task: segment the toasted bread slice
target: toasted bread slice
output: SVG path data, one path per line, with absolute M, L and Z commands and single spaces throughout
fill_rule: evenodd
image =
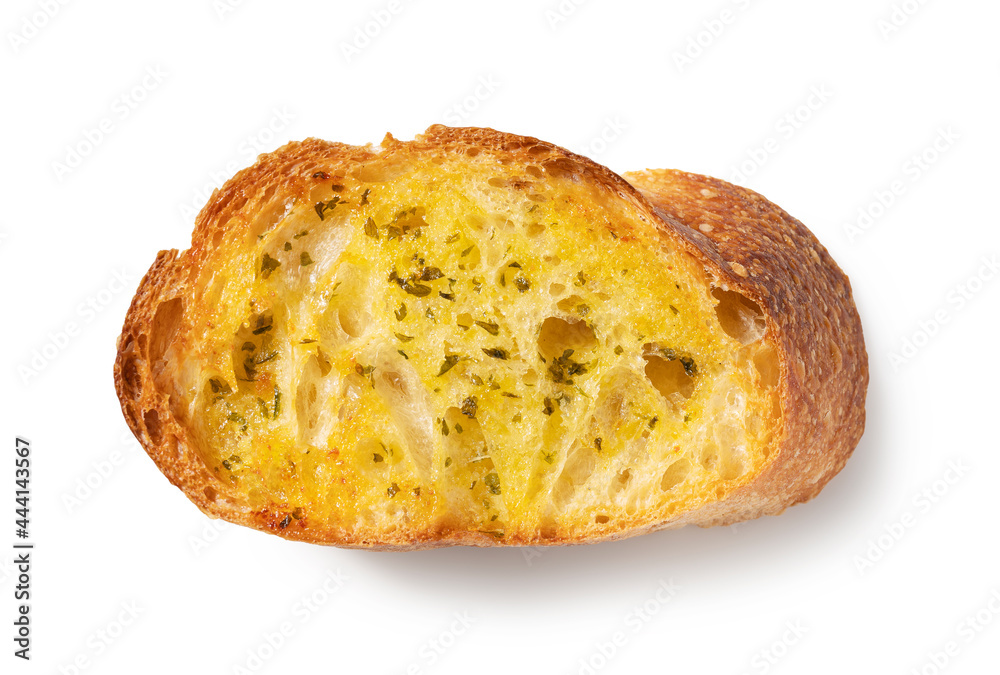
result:
M 408 549 L 461 544 L 481 546 L 590 543 L 689 524 L 726 524 L 780 511 L 814 497 L 847 460 L 863 432 L 868 361 L 848 279 L 804 225 L 760 196 L 719 180 L 671 171 L 645 171 L 624 176 L 543 141 L 489 130 L 435 126 L 410 143 L 387 136 L 379 149 L 312 140 L 286 145 L 230 179 L 199 215 L 190 250 L 161 252 L 136 293 L 119 342 L 114 379 L 128 424 L 164 474 L 207 514 L 292 539 L 351 547 Z

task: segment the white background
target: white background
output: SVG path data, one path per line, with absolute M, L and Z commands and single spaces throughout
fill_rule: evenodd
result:
M 717 0 L 713 2 L 472 2 L 425 0 L 358 2 L 71 2 L 6 0 L 0 13 L 2 112 L 0 251 L 7 310 L 3 339 L 3 468 L 0 472 L 0 640 L 4 673 L 336 673 L 765 673 L 986 673 L 1000 663 L 1000 547 L 997 523 L 998 278 L 984 263 L 1000 253 L 997 213 L 999 5 L 984 0 L 892 1 Z M 163 477 L 127 433 L 111 381 L 116 336 L 135 288 L 159 249 L 187 247 L 194 216 L 214 187 L 261 152 L 308 135 L 354 143 L 378 141 L 386 131 L 407 139 L 434 122 L 486 126 L 540 137 L 591 156 L 617 171 L 667 166 L 734 179 L 762 193 L 806 223 L 850 276 L 862 318 L 871 365 L 867 431 L 851 461 L 816 500 L 781 515 L 725 529 L 672 531 L 612 544 L 543 551 L 454 549 L 405 554 L 348 551 L 294 543 L 207 519 Z M 13 446 L 16 433 L 33 441 L 33 646 L 30 664 L 13 657 Z M 290 634 L 274 650 L 266 639 L 287 621 Z

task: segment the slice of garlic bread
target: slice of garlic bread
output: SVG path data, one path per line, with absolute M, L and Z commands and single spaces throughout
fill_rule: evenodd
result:
M 434 127 L 410 143 L 387 136 L 380 147 L 357 147 L 311 139 L 265 155 L 218 190 L 198 218 L 190 250 L 161 252 L 137 291 L 119 342 L 114 379 L 127 422 L 164 474 L 207 514 L 293 539 L 344 546 L 407 549 L 459 544 L 486 546 L 588 543 L 689 524 L 712 525 L 775 513 L 814 496 L 843 465 L 863 433 L 867 366 L 861 328 L 847 279 L 806 227 L 758 195 L 715 179 L 664 170 L 619 175 L 546 142 L 489 130 Z

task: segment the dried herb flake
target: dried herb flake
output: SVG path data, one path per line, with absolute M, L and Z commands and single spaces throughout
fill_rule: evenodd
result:
M 260 272 L 263 279 L 267 279 L 273 271 L 280 267 L 281 262 L 271 257 L 266 253 L 264 253 L 262 259 L 262 264 Z

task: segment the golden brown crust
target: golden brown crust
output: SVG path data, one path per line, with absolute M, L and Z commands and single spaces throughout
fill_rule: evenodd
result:
M 686 521 L 705 526 L 726 524 L 763 515 L 778 514 L 789 506 L 812 499 L 844 465 L 863 435 L 868 374 L 867 358 L 860 321 L 848 279 L 829 254 L 804 225 L 759 194 L 715 178 L 668 170 L 652 170 L 624 174 L 651 202 L 659 215 L 698 250 L 722 283 L 755 301 L 763 310 L 770 334 L 776 336 L 781 370 L 780 386 L 784 428 L 775 456 L 754 481 L 722 501 L 704 507 Z
M 702 263 L 717 287 L 735 290 L 756 302 L 763 312 L 780 363 L 781 424 L 769 463 L 754 479 L 725 498 L 659 523 L 637 518 L 601 540 L 615 539 L 688 524 L 719 525 L 782 511 L 789 506 L 813 498 L 842 467 L 863 433 L 867 361 L 860 324 L 847 278 L 811 233 L 799 222 L 758 194 L 713 178 L 663 170 L 618 175 L 592 161 L 536 139 L 482 129 L 434 126 L 410 144 L 387 136 L 380 150 L 309 139 L 263 156 L 216 191 L 197 219 L 190 250 L 161 252 L 143 280 L 126 317 L 114 370 L 115 384 L 128 425 L 164 474 L 207 514 L 296 540 L 358 548 L 404 550 L 454 545 L 557 545 L 595 542 L 596 538 L 496 539 L 484 532 L 436 531 L 392 533 L 336 531 L 253 511 L 238 492 L 214 478 L 180 419 L 171 411 L 169 383 L 156 381 L 168 344 L 184 320 L 183 303 L 197 303 L 200 292 L 193 281 L 222 237 L 239 237 L 262 209 L 273 209 L 281 198 L 304 196 L 323 171 L 352 162 L 405 160 L 416 154 L 488 152 L 503 161 L 541 164 L 550 173 L 560 172 L 587 182 L 628 203 L 638 219 L 657 225 L 667 246 L 684 249 Z

